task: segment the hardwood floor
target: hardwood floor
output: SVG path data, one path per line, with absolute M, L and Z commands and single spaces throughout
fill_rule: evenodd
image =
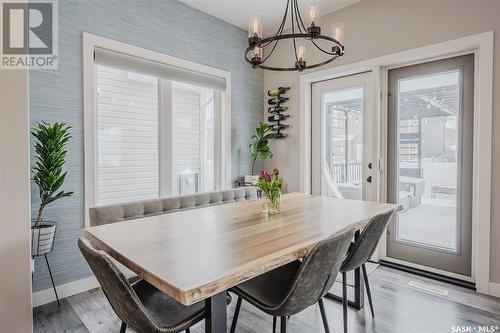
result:
M 477 294 L 473 291 L 444 283 L 383 267 L 379 267 L 369 275 L 374 303 L 376 317 L 372 319 L 366 300 L 366 308 L 358 311 L 349 308 L 349 332 L 409 332 L 430 333 L 453 332 L 452 326 L 470 325 L 473 332 L 478 332 L 479 328 L 474 329 L 475 325 L 492 327 L 488 332 L 500 332 L 500 299 Z M 34 333 L 75 332 L 119 332 L 121 321 L 117 318 L 100 289 L 95 289 L 62 300 L 60 309 L 55 302 L 34 309 Z M 257 310 L 247 303 L 243 303 L 236 332 L 272 332 L 272 318 Z M 313 306 L 290 319 L 288 332 L 306 333 L 313 332 L 324 332 L 318 306 Z M 342 332 L 342 304 L 325 298 L 325 306 L 332 332 Z M 407 286 L 410 281 L 417 282 L 448 290 L 448 296 L 434 294 Z M 194 333 L 204 333 L 204 325 L 202 321 L 190 330 Z M 236 301 L 233 301 L 228 310 L 228 320 L 231 320 Z

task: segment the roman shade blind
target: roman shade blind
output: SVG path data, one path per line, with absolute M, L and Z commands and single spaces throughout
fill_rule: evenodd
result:
M 226 90 L 226 84 L 225 79 L 218 77 L 184 69 L 182 68 L 151 60 L 125 54 L 97 47 L 94 50 L 94 60 L 96 64 L 134 72 L 146 75 L 154 76 L 174 81 L 186 83 L 217 90 Z

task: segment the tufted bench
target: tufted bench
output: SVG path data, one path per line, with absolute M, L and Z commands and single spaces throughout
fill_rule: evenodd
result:
M 255 187 L 243 187 L 233 189 L 213 192 L 199 193 L 195 194 L 133 202 L 93 207 L 89 209 L 90 223 L 91 226 L 96 226 L 128 220 L 176 212 L 186 210 L 247 200 L 257 199 L 257 192 Z

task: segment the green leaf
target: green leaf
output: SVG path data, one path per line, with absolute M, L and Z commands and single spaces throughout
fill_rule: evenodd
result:
M 270 159 L 274 156 L 273 155 L 271 151 L 262 151 L 260 152 L 259 153 L 258 158 L 262 160 L 265 160 Z
M 268 140 L 262 140 L 260 141 L 259 141 L 257 146 L 262 149 L 269 148 L 268 145 Z
M 262 160 L 270 159 L 273 155 L 269 146 L 270 140 L 275 139 L 275 135 L 272 131 L 270 126 L 264 122 L 260 122 L 258 127 L 256 129 L 256 134 L 252 135 L 250 139 L 250 143 L 249 146 L 252 157 Z

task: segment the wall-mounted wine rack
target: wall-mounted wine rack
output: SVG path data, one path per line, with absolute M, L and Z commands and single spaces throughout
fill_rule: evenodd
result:
M 283 95 L 289 91 L 291 87 L 278 87 L 268 90 L 268 96 L 272 97 L 268 101 L 269 106 L 267 112 L 271 114 L 268 118 L 270 125 L 275 133 L 275 139 L 285 138 L 288 134 L 281 132 L 285 129 L 290 125 L 282 123 L 289 117 L 289 113 L 285 113 L 289 107 L 281 105 L 290 99 Z

